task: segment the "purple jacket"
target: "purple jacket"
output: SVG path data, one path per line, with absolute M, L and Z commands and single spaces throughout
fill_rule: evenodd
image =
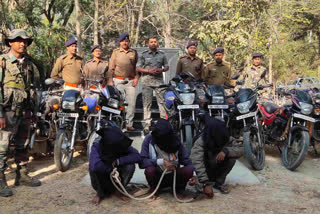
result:
M 163 160 L 162 162 L 161 159 L 157 159 L 156 156 L 154 148 L 155 142 L 154 142 L 151 134 L 150 134 L 145 137 L 145 138 L 143 142 L 140 154 L 142 160 L 139 165 L 140 169 L 144 169 L 151 166 L 157 166 L 163 164 Z M 191 165 L 193 166 L 191 160 L 188 155 L 183 145 L 181 143 L 178 152 L 178 160 L 180 165 L 188 166 Z M 151 147 L 152 151 L 149 151 Z
M 97 143 L 93 143 L 89 159 L 89 170 L 93 172 L 110 173 L 113 169 L 112 165 L 104 163 L 102 159 L 101 158 L 101 153 L 100 142 L 95 142 Z M 118 166 L 126 165 L 129 164 L 140 163 L 141 159 L 141 158 L 137 150 L 131 146 L 128 149 L 128 154 L 117 159 L 116 162 Z

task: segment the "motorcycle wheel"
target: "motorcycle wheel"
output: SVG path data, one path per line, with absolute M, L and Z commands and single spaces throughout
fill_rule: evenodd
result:
M 89 160 L 90 157 L 91 149 L 95 139 L 99 136 L 96 132 L 97 131 L 92 131 L 89 138 L 87 146 L 87 156 Z
M 192 133 L 192 129 L 191 125 L 186 125 L 185 128 L 185 142 L 186 148 L 189 154 L 191 153 L 192 145 L 193 137 Z
M 293 171 L 302 163 L 306 156 L 308 151 L 310 141 L 308 132 L 300 129 L 298 129 L 292 132 L 291 144 L 290 148 L 287 143 L 284 146 L 281 159 L 284 166 L 288 169 L 292 171 Z
M 59 171 L 63 172 L 67 171 L 70 167 L 71 161 L 73 156 L 73 152 L 70 148 L 71 144 L 72 133 L 68 130 L 61 130 L 61 128 L 58 132 L 55 142 L 54 149 L 54 161 L 56 166 Z
M 244 152 L 247 160 L 251 166 L 254 170 L 261 170 L 264 168 L 265 160 L 265 153 L 264 146 L 260 147 L 259 145 L 258 136 L 259 132 L 257 128 L 255 127 L 251 127 L 250 130 L 243 133 L 243 138 Z

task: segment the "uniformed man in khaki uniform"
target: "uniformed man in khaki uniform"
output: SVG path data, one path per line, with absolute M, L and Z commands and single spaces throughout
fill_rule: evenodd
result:
M 263 59 L 263 54 L 259 53 L 253 53 L 252 56 L 252 65 L 245 68 L 242 75 L 241 79 L 244 80 L 244 86 L 243 84 L 242 88 L 254 88 L 257 86 L 257 82 L 260 78 L 261 74 L 267 69 L 261 65 L 262 57 Z M 268 76 L 268 72 L 265 77 L 258 83 L 261 84 L 268 84 L 269 80 Z
M 204 72 L 204 67 L 203 60 L 196 56 L 197 47 L 197 43 L 193 41 L 188 41 L 187 46 L 186 46 L 188 54 L 187 55 L 180 58 L 177 64 L 176 73 L 176 75 L 178 75 L 182 72 L 191 73 L 196 79 L 200 79 L 203 78 Z
M 223 60 L 224 56 L 224 48 L 220 47 L 217 47 L 213 53 L 215 61 L 207 65 L 205 70 L 204 79 L 208 85 L 219 85 L 230 84 L 231 70 L 231 65 L 230 63 Z
M 108 84 L 113 85 L 120 91 L 125 94 L 125 98 L 128 104 L 126 111 L 126 127 L 128 131 L 134 131 L 133 124 L 133 120 L 135 111 L 136 97 L 136 90 L 135 88 L 138 83 L 139 75 L 136 71 L 136 64 L 138 60 L 138 55 L 136 50 L 130 48 L 130 42 L 128 33 L 122 33 L 119 38 L 120 48 L 115 49 L 112 54 L 109 64 L 108 79 Z
M 107 75 L 108 63 L 109 62 L 102 59 L 101 58 L 102 49 L 100 45 L 94 45 L 91 50 L 93 57 L 93 58 L 86 63 L 83 70 L 83 75 L 86 77 L 93 79 L 103 79 L 106 81 L 107 79 Z
M 32 62 L 30 57 L 26 54 L 26 48 L 32 43 L 32 39 L 28 37 L 25 31 L 20 29 L 11 30 L 9 37 L 5 39 L 5 44 L 10 48 L 10 52 L 0 56 L 0 196 L 5 197 L 12 196 L 12 191 L 7 185 L 6 178 L 4 173 L 7 167 L 7 155 L 9 151 L 9 144 L 14 144 L 14 154 L 15 162 L 17 165 L 15 183 L 16 186 L 23 184 L 33 187 L 40 186 L 42 182 L 29 176 L 27 165 L 29 158 L 27 151 L 26 142 L 30 137 L 31 117 L 32 113 L 35 114 L 34 110 L 36 109 L 34 97 L 36 89 L 40 87 L 40 75 L 36 67 Z
M 151 116 L 151 109 L 153 93 L 153 89 L 155 91 L 157 102 L 159 109 L 160 113 L 160 117 L 164 119 L 166 118 L 166 112 L 164 106 L 163 98 L 162 89 L 156 87 L 164 84 L 163 77 L 162 73 L 168 71 L 169 67 L 167 59 L 164 52 L 157 50 L 159 45 L 157 37 L 153 36 L 148 39 L 148 44 L 149 50 L 144 51 L 139 58 L 137 66 L 137 71 L 142 73 L 141 82 L 143 86 L 142 93 L 144 114 L 145 126 L 144 130 L 144 134 L 149 133 L 152 119 Z
M 51 73 L 51 78 L 57 79 L 62 79 L 65 81 L 64 88 L 67 89 L 73 88 L 72 89 L 81 87 L 82 79 L 81 81 L 82 74 L 81 69 L 82 63 L 82 59 L 80 56 L 76 55 L 77 51 L 77 40 L 73 39 L 69 39 L 65 44 L 67 51 L 67 53 L 61 56 L 57 59 L 53 69 Z

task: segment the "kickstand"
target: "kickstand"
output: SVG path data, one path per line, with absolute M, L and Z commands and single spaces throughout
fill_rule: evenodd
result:
M 282 154 L 282 151 L 279 145 L 277 145 L 278 151 L 279 149 L 280 154 Z

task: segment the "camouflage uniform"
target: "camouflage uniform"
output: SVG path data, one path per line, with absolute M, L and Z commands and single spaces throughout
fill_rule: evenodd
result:
M 9 151 L 9 143 L 14 145 L 14 152 L 15 162 L 17 165 L 17 175 L 15 185 L 19 185 L 19 181 L 21 177 L 20 169 L 21 169 L 20 163 L 23 162 L 24 166 L 28 159 L 27 149 L 25 144 L 30 135 L 31 110 L 36 109 L 34 103 L 35 90 L 32 88 L 40 86 L 40 76 L 38 71 L 28 55 L 26 55 L 22 58 L 18 59 L 10 53 L 6 54 L 0 56 L 0 117 L 6 119 L 6 128 L 0 130 L 0 173 L 2 177 L 7 167 L 7 155 Z M 14 30 L 12 33 L 11 40 L 18 37 L 24 38 L 27 34 L 23 31 L 19 30 Z M 41 183 L 35 179 L 35 183 L 29 185 L 36 184 L 38 187 Z M 28 172 L 24 169 L 24 175 Z M 5 177 L 1 179 L 0 180 L 5 179 Z
M 200 79 L 203 78 L 204 70 L 203 60 L 195 56 L 196 57 L 190 57 L 192 56 L 188 55 L 180 58 L 177 64 L 176 75 L 180 74 L 182 72 L 188 72 L 192 74 L 196 79 Z
M 150 127 L 152 118 L 151 117 L 151 109 L 153 93 L 153 89 L 155 91 L 157 102 L 159 109 L 160 113 L 160 117 L 166 119 L 166 113 L 163 102 L 162 90 L 159 88 L 155 88 L 165 83 L 163 82 L 163 74 L 152 75 L 148 73 L 142 73 L 141 82 L 143 85 L 142 92 L 144 113 L 145 127 Z M 154 53 L 150 50 L 145 50 L 141 55 L 137 64 L 137 67 L 148 69 L 157 68 L 168 67 L 168 62 L 164 52 L 158 50 Z
M 203 80 L 206 80 L 207 84 L 210 85 L 219 85 L 230 84 L 231 70 L 231 64 L 228 62 L 223 61 L 221 64 L 219 64 L 215 62 L 209 63 L 206 67 Z
M 254 66 L 249 66 L 248 68 L 247 66 L 243 72 L 242 77 L 241 79 L 244 80 L 244 86 L 243 84 L 242 88 L 255 88 L 257 84 L 257 82 L 260 78 L 260 76 L 266 69 L 266 68 L 262 66 L 258 66 L 258 68 L 252 67 Z M 261 84 L 268 84 L 268 72 L 267 75 L 258 83 Z

